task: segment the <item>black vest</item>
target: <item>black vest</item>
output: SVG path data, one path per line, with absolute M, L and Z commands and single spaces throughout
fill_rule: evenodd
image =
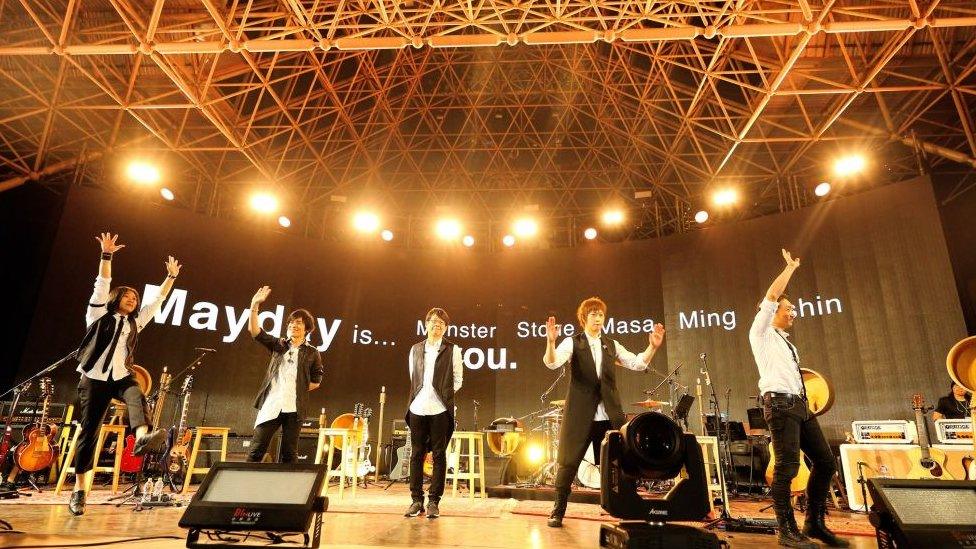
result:
M 624 424 L 625 419 L 616 385 L 616 348 L 613 340 L 601 335 L 602 360 L 601 375 L 597 377 L 596 366 L 585 332 L 573 337 L 573 352 L 569 360 L 570 378 L 564 413 L 564 423 L 561 430 L 561 444 L 564 436 L 569 438 L 565 441 L 570 444 L 588 438 L 590 427 L 599 404 L 602 401 L 613 428 L 618 429 Z
M 434 365 L 434 374 L 432 382 L 435 393 L 445 407 L 453 422 L 454 414 L 454 384 L 453 357 L 455 344 L 446 340 L 442 339 Z M 423 385 L 425 364 L 424 358 L 426 341 L 422 341 L 414 345 L 411 349 L 411 353 L 413 360 L 413 371 L 411 377 L 411 394 L 407 404 L 408 408 L 407 417 L 409 416 L 409 407 L 421 390 Z
M 107 312 L 88 327 L 87 332 L 78 349 L 76 357 L 82 371 L 86 373 L 97 367 L 104 366 L 96 363 L 111 343 L 116 329 L 116 325 L 114 313 Z M 134 362 L 134 351 L 137 343 L 138 333 L 134 313 L 123 318 L 122 322 L 128 322 L 130 330 L 125 342 L 120 341 L 117 345 L 125 344 L 127 352 L 125 364 L 131 375 L 131 367 Z M 111 371 L 110 363 L 107 368 Z M 108 357 L 109 362 L 112 357 Z

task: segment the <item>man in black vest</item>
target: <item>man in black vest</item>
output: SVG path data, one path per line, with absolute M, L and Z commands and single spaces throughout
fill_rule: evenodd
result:
M 270 292 L 270 287 L 264 286 L 258 290 L 252 298 L 249 320 L 249 334 L 272 354 L 262 385 L 254 402 L 254 406 L 258 411 L 254 426 L 255 432 L 247 460 L 251 462 L 259 462 L 263 459 L 272 437 L 279 427 L 283 430 L 278 458 L 279 463 L 292 463 L 296 461 L 301 422 L 307 415 L 308 393 L 320 386 L 323 375 L 323 366 L 321 356 L 317 349 L 306 341 L 315 329 L 314 317 L 303 308 L 289 313 L 286 338 L 276 338 L 261 329 L 257 313 Z
M 433 472 L 428 492 L 427 519 L 433 519 L 439 516 L 439 502 L 443 494 L 446 474 L 446 449 L 454 429 L 454 395 L 462 386 L 463 368 L 461 347 L 443 339 L 450 318 L 442 308 L 433 308 L 426 314 L 426 325 L 427 339 L 414 345 L 409 354 L 409 373 L 411 384 L 411 392 L 409 408 L 405 418 L 410 430 L 411 443 L 410 470 L 410 487 L 412 502 L 404 516 L 411 517 L 424 513 L 423 474 L 423 464 L 427 452 L 432 452 Z
M 69 510 L 74 515 L 82 515 L 85 510 L 86 493 L 95 459 L 94 450 L 103 417 L 113 397 L 126 403 L 130 426 L 136 433 L 135 455 L 140 455 L 151 449 L 158 449 L 165 441 L 165 433 L 159 429 L 149 433 L 150 426 L 145 399 L 131 371 L 138 335 L 160 309 L 181 269 L 181 265 L 170 255 L 166 263 L 167 275 L 154 301 L 140 310 L 140 295 L 134 288 L 118 286 L 110 290 L 112 257 L 114 253 L 126 246 L 117 243 L 118 236 L 103 232 L 97 239 L 101 247 L 101 259 L 93 293 L 86 312 L 87 332 L 76 354 L 77 370 L 81 375 L 78 388 L 80 435 L 76 448 L 74 467 L 76 471 L 75 487 L 69 502 Z
M 569 497 L 571 485 L 588 446 L 592 444 L 597 465 L 599 465 L 600 446 L 607 430 L 621 428 L 625 421 L 616 384 L 616 374 L 614 366 L 618 364 L 632 370 L 642 371 L 646 369 L 656 351 L 663 343 L 665 332 L 663 325 L 658 323 L 648 335 L 649 345 L 640 355 L 633 354 L 618 342 L 601 334 L 607 310 L 606 304 L 596 296 L 583 301 L 578 307 L 577 318 L 584 332 L 565 339 L 556 347 L 557 329 L 554 317 L 549 317 L 547 323 L 547 345 L 543 363 L 550 369 L 556 369 L 568 363 L 570 370 L 570 379 L 559 437 L 557 474 L 555 482 L 556 500 L 547 524 L 551 527 L 561 527 Z

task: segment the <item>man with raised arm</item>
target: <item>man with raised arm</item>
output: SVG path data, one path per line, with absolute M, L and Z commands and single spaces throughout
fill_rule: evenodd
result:
M 788 329 L 792 327 L 797 311 L 784 292 L 791 277 L 800 264 L 799 258 L 793 258 L 789 252 L 781 250 L 786 264 L 783 270 L 772 283 L 760 304 L 749 334 L 751 347 L 760 375 L 759 385 L 760 403 L 771 434 L 773 447 L 776 457 L 771 493 L 779 528 L 778 541 L 781 546 L 815 549 L 818 545 L 809 538 L 815 538 L 832 547 L 847 547 L 849 543 L 835 535 L 827 528 L 824 519 L 829 486 L 836 469 L 831 451 L 815 416 L 810 411 L 802 378 L 798 349 L 789 340 Z M 801 448 L 813 465 L 807 489 L 808 503 L 804 528 L 801 532 L 796 522 L 791 502 L 790 483 L 798 472 Z
M 599 465 L 600 447 L 606 431 L 623 427 L 625 419 L 616 385 L 616 364 L 637 371 L 645 371 L 657 349 L 663 344 L 665 333 L 663 325 L 658 323 L 648 335 L 648 346 L 638 355 L 633 354 L 617 341 L 603 335 L 602 330 L 607 310 L 606 304 L 595 296 L 583 301 L 578 308 L 576 316 L 584 332 L 572 337 L 565 337 L 556 347 L 557 329 L 554 316 L 547 319 L 547 345 L 543 361 L 548 368 L 555 369 L 567 364 L 570 368 L 570 379 L 559 437 L 558 465 L 555 482 L 556 500 L 547 524 L 551 527 L 561 527 L 570 494 L 571 484 L 589 445 L 593 445 L 596 464 Z
M 140 309 L 140 295 L 136 289 L 125 286 L 111 287 L 113 254 L 126 246 L 117 243 L 118 235 L 103 233 L 96 237 L 101 249 L 99 269 L 86 313 L 87 332 L 77 351 L 78 371 L 81 375 L 78 390 L 80 435 L 77 443 L 74 464 L 76 473 L 75 486 L 69 501 L 69 511 L 76 516 L 85 513 L 86 493 L 95 459 L 94 451 L 103 417 L 112 399 L 122 400 L 126 404 L 130 426 L 136 433 L 135 456 L 160 448 L 165 441 L 165 432 L 158 429 L 150 433 L 149 416 L 145 398 L 132 373 L 132 368 L 138 335 L 160 309 L 181 269 L 181 265 L 170 255 L 165 264 L 167 274 L 155 299 L 148 305 Z

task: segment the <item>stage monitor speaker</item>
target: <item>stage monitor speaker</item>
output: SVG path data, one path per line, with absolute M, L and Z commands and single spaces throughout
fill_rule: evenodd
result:
M 296 463 L 307 463 L 311 464 L 315 462 L 315 452 L 317 448 L 318 438 L 318 434 L 311 434 L 301 433 L 298 439 Z M 276 447 L 276 455 L 281 455 L 281 439 L 279 438 Z
M 924 547 L 958 548 L 972 548 L 976 538 L 976 481 L 945 481 L 872 478 L 867 483 L 873 502 L 869 518 L 877 533 L 878 548 Z
M 512 484 L 517 481 L 517 463 L 513 460 L 511 456 L 484 456 L 485 474 L 485 482 L 487 487 L 502 485 Z
M 768 426 L 764 416 L 763 409 L 759 407 L 746 409 L 747 415 L 747 420 L 750 429 L 768 430 Z

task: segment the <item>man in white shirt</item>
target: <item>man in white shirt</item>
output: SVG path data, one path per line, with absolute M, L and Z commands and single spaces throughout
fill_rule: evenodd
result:
M 462 386 L 463 370 L 462 350 L 459 346 L 443 338 L 450 319 L 444 308 L 431 308 L 425 316 L 427 339 L 412 346 L 408 359 L 408 372 L 411 384 L 411 392 L 408 411 L 405 418 L 410 430 L 411 444 L 410 469 L 410 487 L 412 502 L 404 516 L 414 517 L 424 513 L 423 464 L 427 453 L 432 452 L 433 470 L 428 492 L 427 519 L 433 519 L 439 517 L 439 503 L 443 494 L 446 474 L 446 449 L 454 429 L 454 395 Z
M 111 263 L 114 252 L 126 247 L 117 243 L 118 235 L 103 233 L 96 238 L 102 250 L 99 271 L 86 312 L 87 332 L 75 356 L 81 376 L 78 388 L 80 434 L 76 449 L 74 465 L 76 472 L 75 488 L 69 501 L 69 510 L 74 516 L 85 513 L 86 491 L 94 464 L 94 450 L 103 417 L 113 397 L 126 403 L 130 426 L 136 433 L 135 455 L 141 455 L 147 451 L 159 449 L 165 440 L 165 432 L 157 429 L 151 433 L 145 397 L 136 382 L 131 370 L 138 335 L 160 309 L 181 269 L 180 264 L 170 255 L 166 263 L 167 275 L 155 300 L 140 310 L 140 297 L 138 291 L 130 287 L 120 286 L 110 289 L 112 277 Z
M 648 335 L 648 347 L 638 355 L 633 354 L 618 342 L 601 334 L 608 307 L 600 298 L 593 297 L 583 301 L 578 307 L 577 318 L 584 332 L 572 337 L 567 337 L 556 347 L 557 329 L 554 316 L 547 319 L 547 345 L 543 361 L 548 368 L 555 369 L 570 364 L 570 379 L 559 437 L 558 464 L 555 483 L 556 500 L 548 522 L 549 527 L 561 527 L 571 489 L 571 485 L 588 446 L 592 444 L 597 465 L 599 465 L 600 446 L 607 430 L 621 428 L 625 421 L 616 384 L 615 364 L 637 371 L 645 370 L 659 347 L 663 344 L 665 332 L 663 325 L 658 323 Z
M 799 364 L 800 360 L 797 348 L 791 343 L 787 332 L 797 315 L 795 307 L 783 293 L 793 273 L 800 265 L 799 258 L 794 259 L 788 251 L 781 250 L 787 265 L 768 289 L 750 330 L 750 344 L 760 375 L 759 385 L 761 406 L 772 437 L 772 448 L 776 457 L 771 493 L 779 527 L 778 542 L 782 546 L 814 549 L 818 545 L 809 538 L 816 538 L 833 547 L 847 547 L 849 542 L 835 536 L 826 526 L 824 518 L 830 481 L 836 469 L 833 456 L 815 416 L 810 412 Z M 801 448 L 813 465 L 807 489 L 808 504 L 805 523 L 802 533 L 796 522 L 791 503 L 790 483 L 798 472 Z

